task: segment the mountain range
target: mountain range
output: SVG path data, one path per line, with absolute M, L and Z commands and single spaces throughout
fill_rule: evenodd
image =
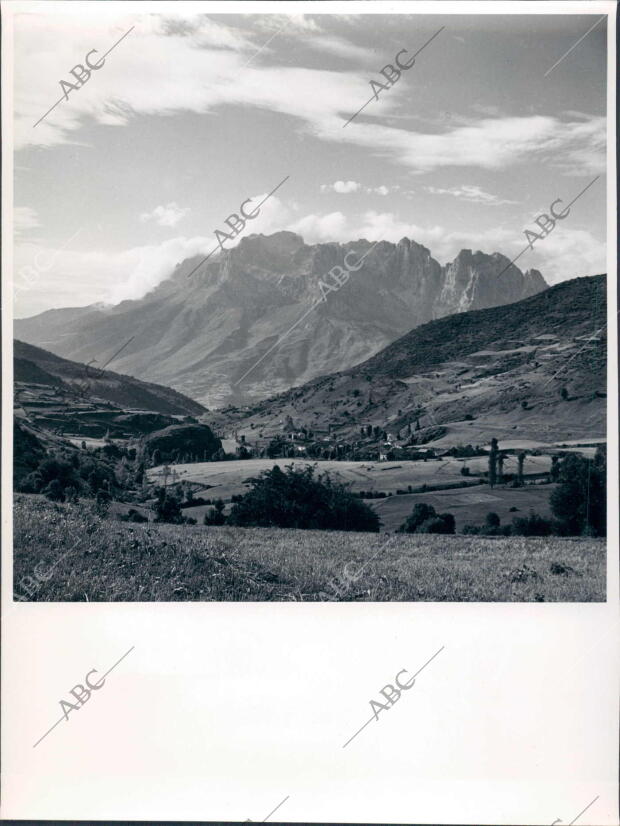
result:
M 245 434 L 248 440 L 271 438 L 288 430 L 307 430 L 344 439 L 359 438 L 360 428 L 371 426 L 393 434 L 413 431 L 418 443 L 486 443 L 492 438 L 549 441 L 604 437 L 606 423 L 606 275 L 598 275 L 569 280 L 514 304 L 454 314 L 416 327 L 365 362 L 343 371 L 321 377 L 251 406 L 232 407 L 208 414 L 204 419 L 219 431 Z
M 171 387 L 209 407 L 255 402 L 318 377 L 359 365 L 417 326 L 446 316 L 516 302 L 545 290 L 548 285 L 537 270 L 522 271 L 502 255 L 462 250 L 453 262 L 441 266 L 426 248 L 405 237 L 397 245 L 386 241 L 306 244 L 300 236 L 286 230 L 269 236 L 252 235 L 242 239 L 236 247 L 200 265 L 200 256 L 181 262 L 166 280 L 142 298 L 110 306 L 97 305 L 52 310 L 14 322 L 14 334 L 19 339 L 75 361 L 102 364 L 119 350 L 119 345 L 131 339 L 112 362 L 114 369 Z M 322 284 L 335 284 L 329 273 L 334 267 L 346 268 L 353 265 L 349 278 L 327 292 Z

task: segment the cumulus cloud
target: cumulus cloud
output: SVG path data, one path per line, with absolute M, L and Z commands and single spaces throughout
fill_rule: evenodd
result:
M 190 212 L 190 208 L 180 208 L 176 202 L 172 202 L 164 206 L 157 206 L 150 212 L 145 212 L 140 215 L 140 220 L 144 223 L 149 221 L 153 221 L 160 226 L 167 227 L 174 227 L 181 221 L 184 216 Z
M 515 204 L 519 202 L 501 198 L 485 191 L 478 186 L 470 185 L 461 185 L 463 186 L 451 188 L 439 188 L 432 186 L 427 186 L 423 188 L 431 194 L 442 195 L 449 195 L 469 202 L 490 205 L 498 205 Z
M 322 184 L 320 188 L 321 192 L 326 192 L 333 191 L 340 194 L 347 194 L 361 190 L 361 184 L 355 181 L 350 180 L 348 181 L 343 181 L 339 180 L 331 184 Z
M 323 184 L 319 187 L 321 192 L 335 192 L 341 194 L 348 194 L 362 191 L 371 194 L 377 194 L 385 196 L 392 192 L 396 191 L 400 189 L 399 185 L 391 186 L 381 185 L 376 187 L 362 186 L 361 183 L 350 180 L 348 181 L 337 181 L 331 184 Z

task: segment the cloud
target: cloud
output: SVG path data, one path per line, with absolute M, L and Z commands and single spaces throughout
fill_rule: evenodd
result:
M 40 223 L 38 219 L 38 213 L 33 209 L 29 207 L 15 207 L 13 212 L 14 232 L 16 236 L 24 235 L 29 230 L 40 227 Z
M 344 181 L 339 180 L 331 184 L 322 184 L 320 188 L 321 192 L 333 191 L 340 194 L 347 194 L 359 191 L 361 188 L 361 184 L 352 180 Z
M 498 205 L 515 204 L 519 202 L 512 200 L 499 198 L 499 197 L 483 190 L 480 187 L 472 185 L 463 185 L 459 187 L 449 188 L 439 188 L 432 186 L 427 186 L 423 188 L 431 194 L 440 195 L 449 195 L 469 202 L 490 205 Z
M 377 194 L 385 196 L 392 192 L 396 191 L 400 189 L 399 185 L 390 186 L 382 185 L 375 187 L 362 186 L 361 183 L 349 180 L 350 181 L 337 181 L 332 184 L 323 184 L 319 187 L 321 192 L 335 192 L 341 194 L 348 194 L 362 191 L 371 194 Z
M 150 212 L 140 214 L 140 221 L 144 223 L 152 220 L 160 226 L 167 227 L 174 227 L 181 221 L 184 216 L 190 212 L 190 208 L 180 208 L 176 202 L 172 202 L 164 206 L 158 206 Z
M 357 73 L 269 63 L 274 40 L 250 45 L 250 39 L 222 26 L 216 31 L 210 19 L 189 17 L 192 25 L 172 27 L 155 14 L 116 18 L 112 26 L 86 16 L 29 14 L 16 18 L 15 119 L 15 146 L 49 146 L 78 140 L 77 131 L 89 121 L 121 126 L 137 116 L 170 115 L 181 110 L 209 115 L 224 106 L 256 107 L 296 118 L 310 135 L 324 141 L 360 147 L 420 174 L 444 167 L 475 167 L 494 170 L 536 161 L 572 174 L 591 174 L 605 169 L 605 117 L 581 115 L 504 117 L 485 116 L 462 123 L 447 123 L 431 132 L 383 125 L 376 119 L 399 114 L 408 99 L 407 85 L 395 86 L 372 102 L 345 130 L 342 123 L 370 96 L 368 82 Z M 76 61 L 72 43 L 90 43 L 102 53 L 133 24 L 135 28 L 82 87 L 70 93 L 35 129 L 33 125 L 62 94 L 57 79 L 62 67 Z M 295 17 L 292 25 L 307 30 L 310 38 L 317 25 L 312 19 Z

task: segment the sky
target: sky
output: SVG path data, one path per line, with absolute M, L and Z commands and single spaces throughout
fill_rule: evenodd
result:
M 529 244 L 524 230 L 538 231 L 534 220 L 556 201 L 556 214 L 600 175 L 550 232 L 519 257 L 520 269 L 538 268 L 549 283 L 605 271 L 606 22 L 597 15 L 488 15 L 284 14 L 220 15 L 180 12 L 122 14 L 92 4 L 89 15 L 46 13 L 44 5 L 15 15 L 14 124 L 15 317 L 31 316 L 46 309 L 141 297 L 168 276 L 179 261 L 217 248 L 216 230 L 229 231 L 224 221 L 246 202 L 246 214 L 284 180 L 227 248 L 249 234 L 293 230 L 308 243 L 409 238 L 426 246 L 443 265 L 464 248 L 514 257 Z M 404 66 L 423 45 L 413 64 L 391 85 L 380 72 L 397 57 Z M 70 71 L 77 65 L 96 64 L 113 48 L 82 85 Z

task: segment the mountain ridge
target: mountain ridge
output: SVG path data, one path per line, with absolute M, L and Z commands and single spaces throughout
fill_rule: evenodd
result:
M 282 432 L 281 422 L 288 421 L 291 428 L 333 433 L 336 438 L 350 438 L 369 425 L 393 433 L 421 422 L 421 438 L 431 441 L 444 435 L 439 428 L 460 421 L 451 437 L 472 438 L 480 428 L 489 436 L 516 431 L 511 437 L 542 438 L 553 428 L 564 438 L 605 433 L 606 359 L 606 275 L 596 275 L 566 281 L 516 303 L 454 314 L 416 327 L 361 364 L 311 380 L 246 409 L 235 407 L 211 413 L 205 419 L 222 431 L 238 431 L 250 439 L 261 433 L 266 439 Z M 567 397 L 558 392 L 566 388 Z
M 192 273 L 203 259 L 199 255 L 178 263 L 171 275 L 141 299 L 126 300 L 117 305 L 49 310 L 32 318 L 15 320 L 15 336 L 65 357 L 84 362 L 109 356 L 118 348 L 118 342 L 134 334 L 131 344 L 113 361 L 116 368 L 174 388 L 210 406 L 261 399 L 321 374 L 359 364 L 417 325 L 453 313 L 514 302 L 548 287 L 538 270 L 522 271 L 501 254 L 462 250 L 451 263 L 441 266 L 427 248 L 406 237 L 395 244 L 384 240 L 372 243 L 362 239 L 342 244 L 335 242 L 308 245 L 295 233 L 284 231 L 270 235 L 248 235 L 234 248 L 209 260 Z M 319 284 L 335 266 L 347 270 L 355 256 L 349 281 L 324 297 Z

